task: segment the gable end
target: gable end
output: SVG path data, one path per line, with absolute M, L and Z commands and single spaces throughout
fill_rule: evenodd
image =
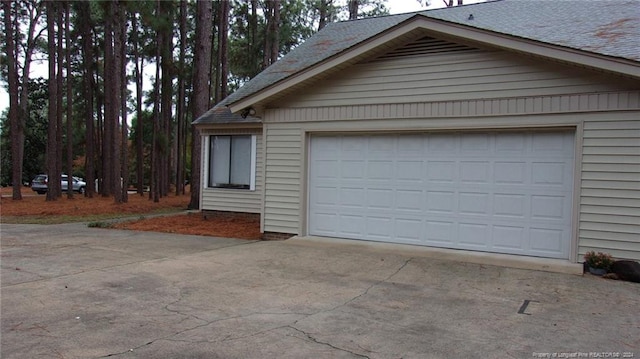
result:
M 415 41 L 409 43 L 394 50 L 390 51 L 367 62 L 372 62 L 383 61 L 394 58 L 415 57 L 436 54 L 456 54 L 476 52 L 481 50 L 461 44 L 425 36 Z

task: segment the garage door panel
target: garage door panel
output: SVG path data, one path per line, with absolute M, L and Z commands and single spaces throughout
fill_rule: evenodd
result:
M 566 163 L 560 162 L 532 162 L 532 185 L 542 185 L 552 187 L 558 187 L 563 188 L 569 178 L 567 169 L 566 171 Z
M 390 183 L 393 177 L 394 163 L 390 160 L 370 160 L 367 165 L 367 177 L 366 177 L 369 181 L 388 182 Z
M 347 138 L 343 138 L 340 142 L 340 147 L 342 151 L 345 158 L 354 158 L 358 159 L 367 149 L 367 137 L 349 137 Z M 337 149 L 339 144 L 335 143 Z
M 531 239 L 530 240 L 531 250 L 543 254 L 552 255 L 562 250 L 564 243 L 563 231 L 559 229 L 541 228 L 532 228 L 530 232 Z
M 403 182 L 408 184 L 415 183 L 422 183 L 424 176 L 422 167 L 423 163 L 421 160 L 415 159 L 417 160 L 399 160 L 396 162 L 395 175 L 398 182 Z
M 492 243 L 493 247 L 500 249 L 506 252 L 524 252 L 527 240 L 526 231 L 525 227 L 502 225 L 495 225 L 493 228 L 493 241 Z
M 395 232 L 396 238 L 404 243 L 415 244 L 421 244 L 422 220 L 420 219 L 401 218 L 395 220 Z
M 526 149 L 525 135 L 518 133 L 505 133 L 500 136 L 496 137 L 495 142 L 495 146 L 496 152 L 502 155 L 516 156 L 520 156 L 524 154 Z
M 473 223 L 463 222 L 458 224 L 459 230 L 459 234 L 458 243 L 466 249 L 479 250 L 489 250 L 489 244 L 491 239 L 490 234 L 491 227 L 483 223 Z
M 396 210 L 403 211 L 416 212 L 420 214 L 424 212 L 424 201 L 423 196 L 424 194 L 422 190 L 415 189 L 415 190 L 408 189 L 404 190 L 400 189 L 395 191 L 395 196 L 397 200 Z
M 442 160 L 438 161 L 433 160 L 429 161 L 429 159 L 426 164 L 426 169 L 427 175 L 426 177 L 429 182 L 435 182 L 454 183 L 457 178 L 457 165 L 455 161 L 451 160 L 446 161 Z
M 476 153 L 479 151 L 486 152 L 490 147 L 490 140 L 489 134 L 483 133 L 471 133 L 461 137 L 460 138 L 461 143 L 460 147 L 462 152 L 467 152 Z
M 335 225 L 339 218 L 335 213 L 323 212 L 322 209 L 318 209 L 314 215 L 314 220 L 312 225 L 310 229 L 315 233 L 321 235 L 337 235 L 339 227 Z
M 531 134 L 532 140 L 532 151 L 535 155 L 539 153 L 546 157 L 558 157 L 562 158 L 573 152 L 573 138 L 567 137 L 563 132 L 539 132 Z
M 355 188 L 351 187 L 341 187 L 339 191 L 340 195 L 339 194 L 340 199 L 339 202 L 342 207 L 349 208 L 365 208 L 366 202 L 365 189 L 359 187 Z
M 339 220 L 340 222 L 340 227 L 343 233 L 356 238 L 365 234 L 364 229 L 366 225 L 366 217 L 359 215 L 342 215 Z
M 456 197 L 456 193 L 453 191 L 440 190 L 442 191 L 427 191 L 427 212 L 438 214 L 453 214 L 455 205 L 457 202 Z
M 525 255 L 568 259 L 571 235 L 572 188 L 573 182 L 573 133 L 528 132 L 516 133 L 485 132 L 479 133 L 443 133 L 400 135 L 312 137 L 310 150 L 309 193 L 309 234 L 317 235 Z
M 367 216 L 366 223 L 366 229 L 365 227 L 366 234 L 365 238 L 371 240 L 378 241 L 393 242 L 393 224 L 392 219 L 388 217 L 376 216 Z
M 394 202 L 394 193 L 392 189 L 384 188 L 369 188 L 366 192 L 367 208 L 374 210 L 386 210 L 392 213 L 393 206 Z
M 318 178 L 323 179 L 335 179 L 340 178 L 340 162 L 336 160 L 318 159 L 315 164 L 317 169 L 316 171 Z
M 346 159 L 342 161 L 341 168 L 341 172 L 342 178 L 348 180 L 348 179 L 361 180 L 365 178 L 366 170 L 366 164 L 364 160 L 358 159 Z
M 491 164 L 489 161 L 461 161 L 459 165 L 460 167 L 460 182 L 467 183 L 486 184 L 490 182 Z
M 457 237 L 456 229 L 457 224 L 453 222 L 444 220 L 443 221 L 431 220 L 425 220 L 425 229 L 424 244 L 442 247 L 448 247 L 453 246 Z
M 494 204 L 493 216 L 498 218 L 519 219 L 524 220 L 526 216 L 527 201 L 528 197 L 522 194 L 516 193 L 498 193 L 494 195 L 493 205 Z
M 493 182 L 498 185 L 507 184 L 518 185 L 522 185 L 526 183 L 527 175 L 527 167 L 526 162 L 522 161 L 515 162 L 513 161 L 508 162 L 500 161 L 496 161 L 494 164 L 494 169 Z
M 490 207 L 490 195 L 486 193 L 466 192 L 459 193 L 458 208 L 458 213 L 462 215 L 485 216 L 489 215 L 488 211 Z
M 541 195 L 533 195 L 531 198 L 531 218 L 534 219 L 554 221 L 563 221 L 566 215 L 566 208 L 567 206 L 565 196 Z
M 427 143 L 427 152 L 436 154 L 440 153 L 450 155 L 455 155 L 459 151 L 458 144 L 458 136 L 455 134 L 432 134 L 426 135 Z

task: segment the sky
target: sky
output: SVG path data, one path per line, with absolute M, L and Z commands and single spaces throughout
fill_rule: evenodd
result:
M 439 8 L 445 6 L 443 0 L 430 0 L 430 6 L 425 6 L 426 0 L 387 0 L 387 6 L 390 10 L 390 14 L 396 14 L 419 11 L 421 10 Z M 0 84 L 0 113 L 2 113 L 5 109 L 9 107 L 9 97 L 5 83 Z M 42 64 L 32 63 L 32 77 L 47 77 L 47 67 L 46 63 Z M 485 0 L 465 0 L 464 3 L 467 4 L 480 2 Z

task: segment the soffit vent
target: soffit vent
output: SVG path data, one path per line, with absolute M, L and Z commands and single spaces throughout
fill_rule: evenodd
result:
M 418 40 L 414 41 L 396 49 L 386 53 L 372 60 L 371 62 L 397 58 L 419 56 L 434 54 L 456 53 L 465 52 L 473 52 L 479 50 L 465 45 L 464 45 L 441 40 L 429 37 L 425 37 Z

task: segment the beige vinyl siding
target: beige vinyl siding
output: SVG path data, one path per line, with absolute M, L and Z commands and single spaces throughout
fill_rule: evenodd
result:
M 302 154 L 301 130 L 297 128 L 289 128 L 275 125 L 266 127 L 265 134 L 267 141 L 265 146 L 267 159 L 265 166 L 265 186 L 263 222 L 263 232 L 272 232 L 298 234 L 302 210 L 301 205 L 301 180 L 303 163 Z
M 580 262 L 584 253 L 589 250 L 610 252 L 614 257 L 640 260 L 640 82 L 555 63 L 536 61 L 503 52 L 476 51 L 459 54 L 445 54 L 387 59 L 356 65 L 297 94 L 270 104 L 265 110 L 263 119 L 266 130 L 267 176 L 265 189 L 264 230 L 296 234 L 305 232 L 306 205 L 305 200 L 306 164 L 304 154 L 306 136 L 315 133 L 340 133 L 351 132 L 460 130 L 480 128 L 499 128 L 512 130 L 520 128 L 552 128 L 563 125 L 576 129 L 576 187 L 574 245 L 571 258 Z
M 465 119 L 469 117 L 537 115 L 556 114 L 576 114 L 588 112 L 604 112 L 640 108 L 640 91 L 635 90 L 599 93 L 568 94 L 537 96 L 511 97 L 496 99 L 479 99 L 451 101 L 406 103 L 398 104 L 381 103 L 372 105 L 354 105 L 300 108 L 295 106 L 269 109 L 265 118 L 269 123 L 282 122 L 312 122 L 346 120 L 365 120 L 412 119 L 421 120 L 436 118 L 447 118 L 453 123 L 457 117 Z M 549 118 L 549 122 L 553 122 L 553 118 Z
M 324 81 L 309 88 L 300 94 L 286 99 L 286 107 L 313 107 L 378 104 L 383 103 L 402 104 L 400 103 L 453 101 L 479 99 L 494 99 L 510 97 L 535 96 L 602 92 L 633 88 L 630 82 L 621 78 L 611 82 L 611 77 L 558 64 L 536 62 L 518 55 L 487 51 L 475 51 L 466 53 L 432 54 L 427 56 L 390 59 L 356 65 Z
M 206 187 L 208 180 L 208 162 L 205 158 L 203 162 L 203 183 L 201 207 L 202 210 L 211 210 L 250 213 L 261 213 L 262 208 L 263 186 L 263 174 L 264 156 L 262 151 L 263 145 L 262 133 L 258 130 L 219 130 L 217 131 L 208 131 L 203 133 L 203 144 L 206 152 L 208 149 L 208 137 L 211 135 L 256 135 L 256 157 L 255 190 L 249 190 L 218 188 L 210 188 Z
M 614 116 L 605 114 L 600 121 L 584 121 L 582 173 L 579 221 L 579 245 L 578 252 L 580 259 L 585 252 L 591 250 L 608 252 L 616 257 L 640 260 L 640 112 L 636 111 Z

